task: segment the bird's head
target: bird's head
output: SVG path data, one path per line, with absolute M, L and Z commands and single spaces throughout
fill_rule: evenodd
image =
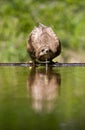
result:
M 43 47 L 41 48 L 40 48 L 37 54 L 37 56 L 38 60 L 43 61 L 50 61 L 52 57 L 53 54 L 50 48 L 48 47 Z

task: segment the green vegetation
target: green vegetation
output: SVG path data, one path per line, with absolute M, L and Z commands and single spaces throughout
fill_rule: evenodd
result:
M 63 48 L 68 49 L 79 51 L 85 49 L 85 0 L 81 1 L 82 0 L 0 0 L 0 62 L 23 62 L 28 60 L 28 56 L 26 50 L 26 44 L 28 36 L 32 29 L 36 26 L 38 22 L 40 22 L 48 26 L 51 26 L 56 33 L 59 37 L 62 43 Z

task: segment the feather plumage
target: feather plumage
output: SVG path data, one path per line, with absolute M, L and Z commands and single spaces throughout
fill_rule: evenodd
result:
M 61 45 L 60 41 L 57 36 L 53 31 L 51 27 L 48 27 L 42 24 L 39 24 L 39 26 L 34 28 L 33 30 L 29 36 L 27 46 L 27 50 L 29 53 L 33 61 L 37 61 L 35 60 L 42 61 L 52 61 L 52 59 L 59 55 L 61 52 Z

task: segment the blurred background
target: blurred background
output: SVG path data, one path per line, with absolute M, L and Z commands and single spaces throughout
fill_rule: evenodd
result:
M 27 41 L 29 34 L 32 30 L 37 24 L 39 22 L 48 26 L 52 27 L 52 28 L 59 38 L 62 44 L 62 51 L 61 55 L 57 58 L 57 61 L 62 62 L 85 62 L 85 0 L 36 0 L 0 0 L 0 62 L 25 62 L 29 61 L 29 56 L 26 51 L 26 47 Z

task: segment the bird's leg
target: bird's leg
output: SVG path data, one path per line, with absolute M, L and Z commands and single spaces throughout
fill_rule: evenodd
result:
M 51 59 L 50 64 L 55 64 L 55 61 L 54 63 Z
M 33 66 L 39 66 L 41 64 L 37 59 L 33 59 Z

